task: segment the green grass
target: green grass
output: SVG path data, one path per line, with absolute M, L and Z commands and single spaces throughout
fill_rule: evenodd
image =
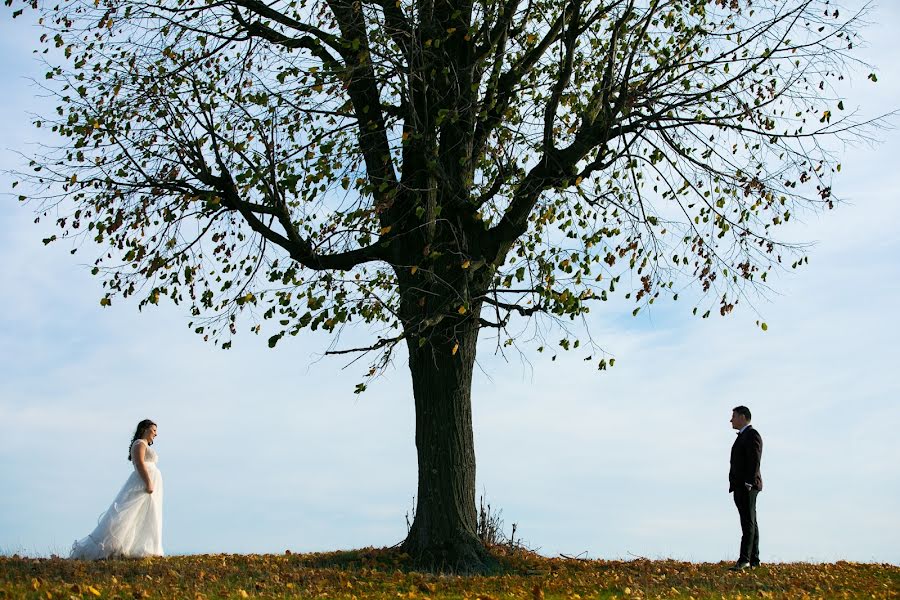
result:
M 495 550 L 500 566 L 493 575 L 465 576 L 414 571 L 408 556 L 393 550 L 363 550 L 323 554 L 245 555 L 198 555 L 136 560 L 113 560 L 93 562 L 0 556 L 0 598 L 121 598 L 125 599 L 162 598 L 214 599 L 219 598 L 318 598 L 351 599 L 377 598 L 434 599 L 476 599 L 675 598 L 861 598 L 900 599 L 900 566 L 841 562 L 830 564 L 773 564 L 738 573 L 727 571 L 728 564 L 690 563 L 671 561 L 589 561 L 542 557 L 528 552 Z

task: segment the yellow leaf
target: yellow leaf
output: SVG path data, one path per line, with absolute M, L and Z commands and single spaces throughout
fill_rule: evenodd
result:
M 458 313 L 461 315 L 466 313 L 466 309 L 465 306 L 460 306 L 458 309 Z
M 417 266 L 412 266 L 410 269 L 410 273 L 413 274 L 414 274 L 417 272 L 418 268 Z
M 452 350 L 452 355 L 456 355 L 457 351 L 458 353 L 459 344 L 460 343 L 456 342 L 453 347 Z
M 393 226 L 389 226 L 385 227 L 382 227 L 380 230 L 380 235 L 385 235 L 391 231 L 392 227 Z
M 577 177 L 575 181 L 575 185 L 578 186 L 580 185 L 583 179 L 582 177 Z
M 87 587 L 87 592 L 96 597 L 99 597 L 101 594 L 99 590 L 94 587 L 90 585 L 88 586 Z
M 468 269 L 471 263 L 470 264 L 470 260 L 465 260 L 461 265 L 463 269 Z
M 77 179 L 77 174 L 72 174 L 70 178 L 70 184 L 72 184 L 76 183 Z
M 238 589 L 238 595 L 242 598 L 247 598 L 250 596 L 249 595 L 246 591 L 242 589 Z

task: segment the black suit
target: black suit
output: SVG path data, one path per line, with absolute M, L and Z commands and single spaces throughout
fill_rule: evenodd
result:
M 759 564 L 759 532 L 756 513 L 756 499 L 763 486 L 760 471 L 762 451 L 762 437 L 752 426 L 747 426 L 737 437 L 731 451 L 729 479 L 729 491 L 733 492 L 735 504 L 739 513 L 742 531 L 739 563 Z

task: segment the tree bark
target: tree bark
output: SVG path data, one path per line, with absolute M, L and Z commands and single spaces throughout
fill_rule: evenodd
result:
M 417 339 L 408 339 L 410 369 L 412 377 L 416 417 L 416 442 L 418 458 L 418 490 L 415 514 L 404 548 L 417 562 L 429 568 L 459 572 L 485 572 L 493 562 L 476 533 L 475 479 L 476 473 L 471 404 L 471 386 L 479 326 L 476 316 L 463 319 L 446 318 L 431 330 L 424 344 Z

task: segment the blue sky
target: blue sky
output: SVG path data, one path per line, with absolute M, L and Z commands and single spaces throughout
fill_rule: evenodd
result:
M 686 303 L 664 306 L 632 318 L 629 311 L 591 313 L 594 338 L 617 358 L 616 368 L 600 374 L 579 355 L 503 359 L 482 345 L 473 396 L 479 490 L 529 544 L 549 556 L 563 553 L 605 558 L 666 557 L 700 561 L 734 560 L 740 531 L 727 489 L 730 407 L 747 403 L 766 443 L 759 508 L 763 561 L 873 561 L 900 564 L 900 401 L 897 307 L 900 303 L 900 134 L 887 130 L 880 145 L 846 148 L 836 193 L 849 201 L 830 214 L 810 217 L 794 235 L 815 243 L 807 269 L 778 278 L 776 296 L 740 308 L 727 319 L 697 320 Z M 139 313 L 134 303 L 120 302 L 101 310 L 99 282 L 88 273 L 89 250 L 72 256 L 64 246 L 42 246 L 49 224 L 34 225 L 31 210 L 9 197 L 0 200 L 0 492 L 0 552 L 39 555 L 67 552 L 72 540 L 89 532 L 130 471 L 126 451 L 135 422 L 148 416 L 159 422 L 158 450 L 165 482 L 165 545 L 168 553 L 313 551 L 391 545 L 403 538 L 416 484 L 412 390 L 403 357 L 360 398 L 351 392 L 362 370 L 322 355 L 330 339 L 314 333 L 268 349 L 264 337 L 239 336 L 232 351 L 219 351 L 188 331 L 186 310 L 171 305 Z M 7 11 L 0 20 L 0 107 L 5 118 L 0 141 L 0 170 L 22 166 L 16 151 L 39 139 L 26 114 L 45 105 L 27 78 L 42 76 L 29 51 L 36 33 L 21 20 L 10 22 Z M 861 55 L 879 67 L 879 84 L 868 84 L 863 70 L 849 89 L 847 105 L 875 115 L 900 106 L 900 68 L 893 60 L 900 7 L 885 1 L 877 8 Z M 765 334 L 753 324 L 761 315 L 771 328 Z M 0 174 L 0 189 L 9 191 L 10 177 Z

